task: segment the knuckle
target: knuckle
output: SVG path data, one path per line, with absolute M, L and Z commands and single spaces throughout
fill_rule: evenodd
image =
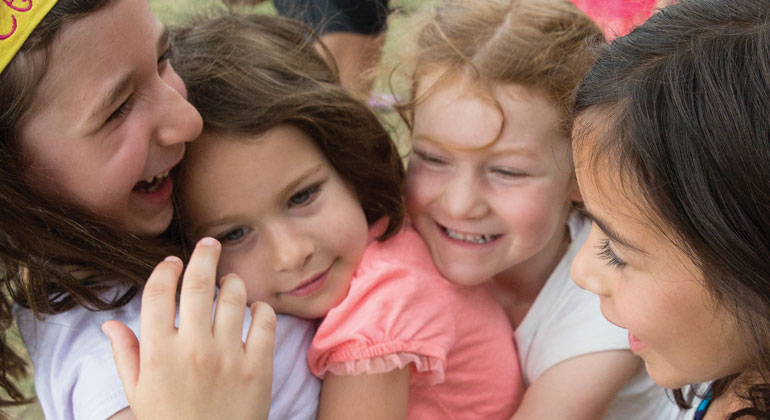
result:
M 213 282 L 209 279 L 202 275 L 193 273 L 185 276 L 182 286 L 183 290 L 187 293 L 198 294 L 202 294 L 209 293 L 213 287 Z
M 161 297 L 164 297 L 175 294 L 175 285 L 170 282 L 161 283 L 157 282 L 148 282 L 145 286 L 143 290 L 143 299 L 153 299 Z
M 228 293 L 220 292 L 219 301 L 219 305 L 231 305 L 239 307 L 245 307 L 246 303 L 246 298 L 245 293 L 229 291 Z

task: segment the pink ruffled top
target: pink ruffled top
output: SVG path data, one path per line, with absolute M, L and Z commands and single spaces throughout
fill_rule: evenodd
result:
M 573 3 L 596 22 L 601 27 L 605 34 L 606 39 L 610 40 L 627 34 L 635 27 L 642 24 L 646 19 L 650 17 L 656 5 L 656 0 L 572 0 Z
M 320 325 L 308 353 L 308 361 L 311 371 L 321 379 L 329 372 L 338 375 L 355 375 L 365 373 L 381 373 L 407 366 L 411 369 L 407 419 L 508 419 L 518 406 L 523 392 L 519 364 L 511 326 L 506 316 L 489 291 L 483 286 L 467 287 L 455 285 L 443 278 L 436 270 L 426 246 L 414 230 L 407 228 L 386 242 L 374 242 L 369 245 L 351 283 L 349 292 L 344 301 L 330 311 Z

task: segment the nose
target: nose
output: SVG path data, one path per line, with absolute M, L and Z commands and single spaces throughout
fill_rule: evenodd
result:
M 459 219 L 470 219 L 482 217 L 487 213 L 488 209 L 487 205 L 474 182 L 472 174 L 456 174 L 446 185 L 442 193 L 441 202 L 441 206 L 446 213 L 451 217 Z
M 572 279 L 578 286 L 595 294 L 601 297 L 607 297 L 611 295 L 611 288 L 608 280 L 602 273 L 609 268 L 603 263 L 592 249 L 598 244 L 596 228 L 592 228 L 590 234 L 574 259 L 572 264 L 571 271 Z
M 303 268 L 310 259 L 316 249 L 312 239 L 291 227 L 283 225 L 275 225 L 265 231 L 265 236 L 269 237 L 271 248 L 273 249 L 272 256 L 272 267 L 275 272 L 283 272 L 299 270 Z
M 158 82 L 161 83 L 159 97 L 155 104 L 157 126 L 155 137 L 158 144 L 165 146 L 170 146 L 180 143 L 192 141 L 200 135 L 203 125 L 201 114 L 188 102 L 184 84 L 179 76 L 175 73 L 165 76 Z M 165 71 L 173 72 L 172 68 Z

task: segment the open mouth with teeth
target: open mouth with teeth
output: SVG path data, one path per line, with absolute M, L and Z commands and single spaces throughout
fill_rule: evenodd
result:
M 169 175 L 169 171 L 165 171 L 165 172 L 149 178 L 140 181 L 135 185 L 133 190 L 136 192 L 145 193 L 152 193 L 156 191 L 167 180 Z
M 501 234 L 473 234 L 460 232 L 452 230 L 443 226 L 440 227 L 444 232 L 448 236 L 453 239 L 464 242 L 476 244 L 484 244 L 489 243 L 501 237 Z

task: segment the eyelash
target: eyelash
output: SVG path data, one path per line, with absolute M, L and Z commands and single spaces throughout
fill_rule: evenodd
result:
M 605 261 L 607 265 L 614 268 L 621 269 L 626 266 L 626 262 L 620 259 L 613 251 L 610 246 L 609 239 L 605 239 L 601 241 L 601 245 L 597 247 L 599 250 L 598 256 Z
M 107 118 L 106 122 L 110 122 L 114 120 L 121 119 L 127 115 L 132 109 L 132 105 L 131 96 L 125 101 Z M 170 61 L 173 56 L 173 49 L 169 47 L 159 56 L 158 60 L 158 64 L 160 65 L 165 62 Z
M 290 197 L 288 201 L 288 205 L 290 208 L 297 207 L 301 207 L 306 206 L 312 203 L 318 195 L 320 193 L 322 185 L 320 184 L 315 184 L 301 190 Z M 308 196 L 306 200 L 300 203 L 293 203 L 292 201 L 299 196 L 307 194 Z
M 121 119 L 127 115 L 131 111 L 132 107 L 132 97 L 130 97 L 125 101 L 107 118 L 106 122 L 110 122 L 117 119 Z
M 159 56 L 158 61 L 159 64 L 165 61 L 167 61 L 171 60 L 174 56 L 174 52 L 173 48 L 169 47 Z
M 494 168 L 490 171 L 492 172 L 503 177 L 508 178 L 522 178 L 527 176 L 527 174 L 523 172 L 516 172 L 505 169 L 499 168 Z
M 417 150 L 412 150 L 418 158 L 423 161 L 430 164 L 442 165 L 447 163 L 442 159 L 437 157 L 431 154 L 427 153 Z
M 241 228 L 236 228 L 229 231 L 215 238 L 219 241 L 224 245 L 231 245 L 239 242 L 246 236 L 247 232 L 246 228 L 239 227 Z M 232 234 L 240 231 L 243 233 L 240 237 L 233 239 L 227 238 Z

